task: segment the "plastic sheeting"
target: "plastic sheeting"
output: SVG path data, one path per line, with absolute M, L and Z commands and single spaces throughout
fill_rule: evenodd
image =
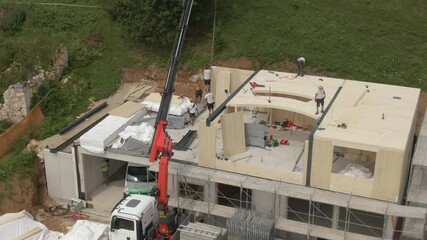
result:
M 119 148 L 124 145 L 125 141 L 130 137 L 137 140 L 142 142 L 145 143 L 151 142 L 154 134 L 155 129 L 152 126 L 145 122 L 144 122 L 137 126 L 127 126 L 124 131 L 119 133 L 119 137 L 120 137 L 112 146 L 112 148 Z
M 51 231 L 44 225 L 39 222 L 35 221 L 33 217 L 29 213 L 24 210 L 18 213 L 8 213 L 0 216 L 0 238 L 3 240 L 10 240 L 25 237 L 26 240 L 55 240 L 60 239 L 64 234 L 52 231 Z
M 90 152 L 97 153 L 99 154 L 104 152 L 105 147 L 109 145 L 118 135 L 118 134 L 124 130 L 126 126 L 131 124 L 147 112 L 144 108 L 143 110 L 139 111 L 128 118 L 110 115 L 108 116 L 90 130 L 80 137 L 80 143 L 82 148 Z
M 89 221 L 85 220 L 79 220 L 74 224 L 73 228 L 60 240 L 107 240 L 108 238 L 108 225 Z
M 190 99 L 186 97 L 185 96 L 182 100 L 182 102 L 178 104 L 171 104 L 170 108 L 169 109 L 169 114 L 179 116 L 181 116 L 186 113 L 188 109 L 192 106 L 193 103 L 191 103 Z M 148 109 L 152 110 L 150 111 L 158 112 L 160 107 L 160 102 L 156 102 L 144 101 L 143 104 L 146 104 Z
M 367 179 L 372 177 L 372 173 L 370 169 L 363 166 L 364 165 L 359 164 L 349 163 L 341 172 L 340 170 L 340 174 L 362 178 L 363 178 Z

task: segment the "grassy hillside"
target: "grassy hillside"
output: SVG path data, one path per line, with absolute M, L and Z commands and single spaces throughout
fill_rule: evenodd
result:
M 270 0 L 266 1 L 250 0 L 235 0 L 231 1 L 219 1 L 218 36 L 220 49 L 215 58 L 224 59 L 239 57 L 248 57 L 259 62 L 261 67 L 286 60 L 294 61 L 300 54 L 306 57 L 308 66 L 313 67 L 322 74 L 347 78 L 416 87 L 427 89 L 427 1 L 423 0 L 406 1 L 402 0 L 387 1 L 383 0 L 353 0 L 349 1 L 331 0 L 314 1 L 306 0 Z
M 346 1 L 334 0 L 311 1 L 307 0 L 270 0 L 266 1 L 250 0 L 218 0 L 217 21 L 214 62 L 243 57 L 251 59 L 257 68 L 266 68 L 289 61 L 294 62 L 298 55 L 305 55 L 309 69 L 320 75 L 402 85 L 427 89 L 427 17 L 427 1 L 415 0 L 409 3 L 404 0 L 383 1 L 359 0 Z M 109 1 L 103 0 L 27 0 L 23 3 L 53 3 L 82 4 L 101 7 L 99 8 L 86 8 L 75 6 L 64 6 L 4 3 L 0 0 L 0 5 L 9 12 L 16 13 L 11 19 L 12 23 L 19 21 L 19 12 L 25 12 L 26 18 L 22 25 L 12 24 L 12 31 L 8 28 L 0 30 L 0 70 L 4 70 L 13 62 L 21 63 L 16 71 L 8 76 L 1 76 L 0 91 L 4 90 L 10 83 L 26 79 L 32 73 L 34 64 L 47 67 L 53 53 L 61 43 L 68 47 L 70 62 L 66 75 L 70 75 L 70 81 L 63 85 L 54 83 L 46 84 L 40 92 L 41 97 L 50 90 L 54 89 L 45 105 L 45 112 L 48 116 L 44 133 L 39 137 L 45 137 L 53 133 L 87 108 L 89 98 L 99 99 L 112 93 L 120 83 L 120 75 L 122 67 L 137 63 L 145 66 L 154 63 L 166 67 L 168 63 L 170 49 L 159 49 L 154 46 L 150 48 L 126 41 L 127 35 L 122 26 L 112 23 L 104 10 Z M 210 64 L 212 35 L 210 27 L 206 25 L 202 35 L 199 29 L 190 27 L 183 52 L 181 67 L 200 68 Z M 138 62 L 132 59 L 137 56 Z M 5 15 L 4 10 L 0 15 Z
M 2 28 L 0 35 L 0 67 L 2 71 L 10 66 L 12 62 L 19 63 L 18 67 L 14 68 L 11 74 L 0 74 L 0 92 L 4 91 L 11 83 L 25 80 L 33 74 L 35 64 L 48 69 L 51 58 L 56 49 L 62 44 L 68 48 L 69 66 L 64 74 L 70 78 L 66 85 L 55 82 L 46 82 L 39 92 L 37 99 L 41 99 L 46 93 L 52 90 L 47 99 L 43 103 L 43 109 L 46 116 L 45 126 L 38 137 L 43 138 L 53 134 L 67 123 L 73 120 L 75 116 L 86 110 L 90 98 L 97 99 L 106 97 L 115 91 L 120 84 L 121 68 L 132 63 L 132 58 L 128 56 L 129 42 L 125 41 L 126 34 L 121 27 L 110 21 L 106 12 L 101 8 L 89 8 L 66 6 L 58 6 L 30 4 L 0 4 L 3 9 L 4 18 L 14 27 L 17 17 L 25 13 L 25 21 L 17 28 Z M 77 4 L 98 4 L 102 1 L 56 1 Z

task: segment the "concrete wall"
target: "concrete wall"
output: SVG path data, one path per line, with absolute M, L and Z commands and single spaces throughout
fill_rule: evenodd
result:
M 101 163 L 105 158 L 103 157 L 85 154 L 81 154 L 80 157 L 81 161 L 78 162 L 82 164 L 80 175 L 82 186 L 82 190 L 86 195 L 87 198 L 93 191 L 104 183 L 104 180 L 101 169 Z M 111 176 L 121 168 L 121 167 L 127 163 L 122 161 L 116 160 L 111 160 L 110 158 L 109 165 L 109 176 Z
M 77 198 L 78 196 L 77 188 L 76 183 L 77 183 L 76 174 L 76 170 L 75 162 L 73 159 L 72 154 L 68 153 L 59 152 L 54 154 L 50 153 L 49 149 L 44 149 L 44 155 L 45 167 L 47 183 L 48 192 L 49 196 L 59 199 L 68 201 L 72 198 Z
M 82 190 L 84 189 L 85 195 L 86 193 L 86 198 L 99 186 L 103 184 L 103 178 L 102 173 L 100 168 L 103 158 L 95 156 L 90 155 L 82 154 L 83 172 L 84 173 L 79 176 L 81 176 L 84 188 L 83 187 Z
M 276 196 L 272 193 L 270 193 L 258 190 L 252 190 L 252 210 L 261 213 L 266 213 L 270 217 L 282 217 L 287 218 L 288 197 L 284 196 L 276 195 Z

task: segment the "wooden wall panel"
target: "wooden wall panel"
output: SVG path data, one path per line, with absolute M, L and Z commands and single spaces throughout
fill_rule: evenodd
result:
M 308 151 L 309 147 L 308 149 L 309 141 L 307 140 L 305 140 L 304 145 L 304 152 L 300 160 L 300 161 L 304 161 L 303 168 L 302 184 L 305 185 L 306 183 L 307 173 Z
M 402 180 L 403 154 L 402 152 L 391 151 L 387 150 L 380 149 L 377 155 L 375 166 L 373 188 L 372 197 L 375 198 L 393 202 L 395 202 L 398 200 L 400 189 L 400 184 Z
M 326 140 L 314 139 L 312 155 L 311 179 L 310 186 L 315 187 L 326 189 L 329 189 L 330 185 L 331 175 L 332 170 L 333 148 L 331 142 Z
M 224 155 L 225 157 L 229 157 L 246 151 L 245 133 L 244 130 L 243 111 L 238 112 L 225 114 L 221 116 L 222 136 Z
M 367 197 L 371 197 L 373 186 L 373 179 L 368 179 L 358 178 L 341 174 L 338 174 L 332 173 L 331 176 L 330 190 L 331 190 L 344 193 Z
M 231 75 L 230 88 L 232 92 L 233 92 L 245 82 L 253 73 L 253 71 L 232 69 L 234 70 L 231 70 Z
M 215 80 L 215 98 L 216 106 L 218 106 L 222 103 L 224 102 L 227 97 L 224 91 L 225 89 L 229 90 L 230 88 L 230 80 L 231 74 L 230 76 L 230 71 L 220 71 L 218 74 L 216 79 Z
M 215 168 L 216 152 L 216 127 L 212 126 L 213 127 L 207 127 L 204 123 L 203 125 L 202 123 L 198 125 L 198 137 L 199 141 L 198 154 L 198 162 L 199 166 L 201 166 Z

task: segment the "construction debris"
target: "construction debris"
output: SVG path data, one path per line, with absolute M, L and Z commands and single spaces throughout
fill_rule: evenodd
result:
M 187 225 L 183 225 L 178 229 L 180 232 L 180 239 L 183 240 L 225 240 L 226 238 L 227 232 L 225 229 L 211 225 L 206 224 L 198 222 L 194 223 L 190 223 Z

